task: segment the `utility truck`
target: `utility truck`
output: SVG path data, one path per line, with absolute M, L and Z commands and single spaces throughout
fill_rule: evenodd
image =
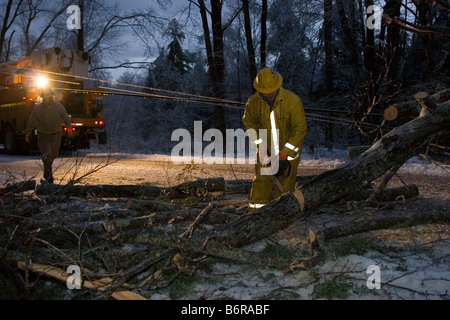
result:
M 84 88 L 88 81 L 88 70 L 90 58 L 88 53 L 74 50 L 63 50 L 55 46 L 54 48 L 37 50 L 28 55 L 17 60 L 0 64 L 0 147 L 8 153 L 26 153 L 37 149 L 36 131 L 32 135 L 30 144 L 24 141 L 25 132 L 29 116 L 35 105 L 42 102 L 40 95 L 43 87 L 51 87 L 55 93 L 54 99 L 64 105 L 71 119 L 73 134 L 68 136 L 65 126 L 62 132 L 62 148 L 68 148 L 72 150 L 90 148 L 90 142 L 94 140 L 101 144 L 106 144 L 106 136 L 104 114 L 104 90 L 97 88 Z

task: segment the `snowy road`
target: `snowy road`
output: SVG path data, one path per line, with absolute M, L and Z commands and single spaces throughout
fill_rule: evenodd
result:
M 98 184 L 113 184 L 117 185 L 150 183 L 159 186 L 171 186 L 184 181 L 202 178 L 222 176 L 227 180 L 240 179 L 251 179 L 253 175 L 253 164 L 195 164 L 193 160 L 191 164 L 176 164 L 172 161 L 170 156 L 160 155 L 120 154 L 86 153 L 80 153 L 75 155 L 61 154 L 54 162 L 55 179 L 59 183 L 88 174 L 81 183 Z M 13 177 L 17 180 L 30 179 L 40 179 L 42 172 L 42 166 L 39 156 L 20 156 L 0 154 L 0 178 L 7 179 Z M 330 164 L 321 164 L 311 167 L 303 167 L 299 169 L 299 174 L 308 175 L 317 174 L 330 168 Z
M 92 184 L 111 184 L 115 185 L 134 184 L 152 184 L 158 186 L 172 186 L 185 181 L 190 181 L 199 178 L 222 177 L 226 180 L 243 179 L 251 179 L 253 175 L 253 165 L 248 163 L 244 164 L 195 164 L 193 160 L 188 164 L 175 164 L 170 156 L 166 155 L 94 153 L 81 151 L 74 154 L 68 153 L 61 153 L 54 163 L 55 178 L 57 183 L 62 183 L 82 177 L 81 183 Z M 401 185 L 405 182 L 418 185 L 420 193 L 429 197 L 445 200 L 450 200 L 450 165 L 438 164 L 418 157 L 410 160 L 399 170 L 397 177 L 392 180 L 393 184 Z M 0 185 L 7 182 L 41 178 L 43 170 L 39 156 L 23 156 L 0 154 Z M 301 176 L 311 176 L 340 166 L 348 161 L 345 152 L 341 151 L 330 152 L 323 150 L 313 155 L 309 154 L 302 154 L 302 160 L 297 173 Z

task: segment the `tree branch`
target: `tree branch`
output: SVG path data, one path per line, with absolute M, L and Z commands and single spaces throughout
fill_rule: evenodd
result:
M 430 0 L 438 4 L 448 10 L 450 10 L 450 5 L 448 3 L 441 0 Z
M 395 26 L 400 28 L 414 33 L 425 34 L 431 34 L 450 35 L 450 28 L 445 27 L 431 26 L 425 26 L 419 25 L 409 22 L 402 18 L 398 17 L 392 18 L 383 13 L 383 17 L 387 22 L 391 26 Z
M 115 66 L 102 66 L 90 69 L 89 72 L 98 71 L 96 70 L 113 69 L 123 68 L 136 69 L 142 69 L 144 65 L 151 65 L 154 63 L 150 62 L 125 62 Z M 138 64 L 137 65 L 137 66 L 134 65 Z

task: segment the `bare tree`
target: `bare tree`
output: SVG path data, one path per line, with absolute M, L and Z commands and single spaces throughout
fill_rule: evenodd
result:
M 100 77 L 104 76 L 105 70 L 125 67 L 130 68 L 135 68 L 143 65 L 142 61 L 134 63 L 119 58 L 129 47 L 129 42 L 123 40 L 125 34 L 134 36 L 142 45 L 147 51 L 148 55 L 153 54 L 156 47 L 156 38 L 165 22 L 164 18 L 159 16 L 151 9 L 144 9 L 136 11 L 124 12 L 116 5 L 104 0 L 78 0 L 77 3 L 80 9 L 81 20 L 80 29 L 67 30 L 65 20 L 54 25 L 54 37 L 59 45 L 66 48 L 71 48 L 83 51 L 89 52 L 92 59 L 90 72 L 95 72 Z
M 353 35 L 350 23 L 342 0 L 336 0 L 336 3 L 338 10 L 340 21 L 345 38 L 347 43 L 347 47 L 349 51 L 349 55 L 351 64 L 353 69 L 354 77 L 356 84 L 357 88 L 359 89 L 361 85 L 361 80 L 359 66 L 359 62 L 357 50 L 358 46 Z
M 393 95 L 397 90 L 397 83 L 398 72 L 400 53 L 400 33 L 398 28 L 387 28 L 387 40 L 386 42 L 387 46 L 386 50 L 387 60 L 389 64 L 386 76 L 389 83 L 389 95 Z M 384 14 L 390 16 L 399 16 L 400 14 L 401 0 L 390 0 L 386 2 L 384 9 Z
M 85 36 L 84 18 L 85 4 L 85 0 L 78 0 L 78 5 L 80 9 L 80 28 L 81 29 L 77 30 L 77 50 L 82 51 L 84 51 L 85 39 L 84 40 Z
M 17 18 L 22 14 L 22 10 L 23 0 L 16 1 L 15 7 L 13 0 L 7 0 L 6 7 L 4 12 L 3 21 L 1 25 L 0 36 L 0 61 L 8 61 L 9 59 L 10 47 L 15 31 L 12 31 L 9 36 L 9 39 L 7 39 L 7 35 L 14 23 Z
M 214 95 L 217 98 L 221 99 L 225 98 L 224 77 L 224 73 L 225 65 L 223 51 L 223 39 L 222 16 L 222 5 L 221 1 L 215 0 L 211 0 L 211 12 L 210 12 L 212 28 L 213 45 L 211 45 L 210 34 L 207 17 L 207 9 L 203 0 L 198 0 L 198 3 L 202 20 L 204 35 L 205 45 L 207 52 L 207 56 L 210 78 L 212 83 Z M 224 133 L 225 131 L 225 120 L 223 106 L 215 106 L 215 115 L 216 123 L 220 131 Z
M 249 6 L 249 1 L 247 0 L 242 0 L 243 11 L 244 17 L 244 26 L 246 39 L 248 58 L 248 64 L 250 77 L 250 81 L 254 81 L 253 80 L 256 76 L 257 71 L 256 66 L 255 55 L 255 51 L 253 43 L 250 17 Z
M 203 35 L 207 57 L 209 74 L 212 85 L 215 98 L 224 99 L 225 97 L 225 70 L 224 47 L 224 31 L 230 26 L 241 10 L 241 7 L 237 8 L 232 14 L 226 24 L 222 22 L 223 1 L 219 0 L 210 0 L 210 8 L 208 9 L 204 0 L 190 0 L 190 2 L 198 7 L 200 14 L 202 23 Z M 221 132 L 225 133 L 226 124 L 223 106 L 215 106 L 215 118 L 217 127 Z M 208 14 L 211 20 L 211 33 L 210 30 L 208 19 Z
M 268 8 L 268 4 L 267 0 L 262 0 L 261 22 L 261 30 L 260 51 L 260 67 L 263 68 L 266 66 L 266 58 L 267 54 L 266 53 L 267 31 L 267 20 Z
M 44 0 L 25 0 L 25 6 L 24 13 L 21 17 L 21 24 L 23 35 L 23 51 L 24 55 L 29 55 L 40 45 L 49 31 L 57 20 L 65 11 L 67 7 L 64 2 L 53 4 L 54 8 L 47 7 L 47 6 Z M 41 27 L 37 28 L 33 23 L 40 24 L 39 19 L 46 15 L 48 15 L 47 21 Z M 41 31 L 37 34 L 31 33 L 36 29 Z
M 367 26 L 364 29 L 364 24 L 361 20 L 361 32 L 363 51 L 364 66 L 365 70 L 367 89 L 367 103 L 370 104 L 374 101 L 376 92 L 377 90 L 376 85 L 378 77 L 378 68 L 376 64 L 375 36 L 375 28 Z M 359 11 L 363 21 L 363 11 L 367 12 L 368 8 L 374 5 L 374 0 L 364 0 L 364 6 L 361 0 L 359 2 Z
M 323 24 L 324 34 L 325 62 L 324 60 L 325 77 L 326 89 L 327 93 L 331 93 L 334 89 L 333 70 L 333 62 L 331 42 L 332 42 L 332 0 L 324 0 L 324 20 Z

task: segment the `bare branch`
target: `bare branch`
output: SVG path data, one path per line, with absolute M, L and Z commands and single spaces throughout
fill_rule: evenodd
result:
M 450 6 L 447 2 L 440 0 L 430 0 L 438 4 L 448 10 L 450 10 Z
M 445 27 L 431 26 L 425 26 L 419 25 L 409 22 L 402 18 L 398 17 L 392 18 L 383 13 L 383 17 L 387 22 L 391 26 L 395 26 L 400 28 L 414 33 L 425 34 L 429 34 L 450 35 L 450 28 Z
M 140 69 L 148 67 L 148 65 L 152 65 L 154 63 L 150 62 L 125 62 L 115 66 L 101 66 L 90 69 L 89 72 L 98 71 L 96 70 L 114 69 L 123 68 L 136 69 Z

